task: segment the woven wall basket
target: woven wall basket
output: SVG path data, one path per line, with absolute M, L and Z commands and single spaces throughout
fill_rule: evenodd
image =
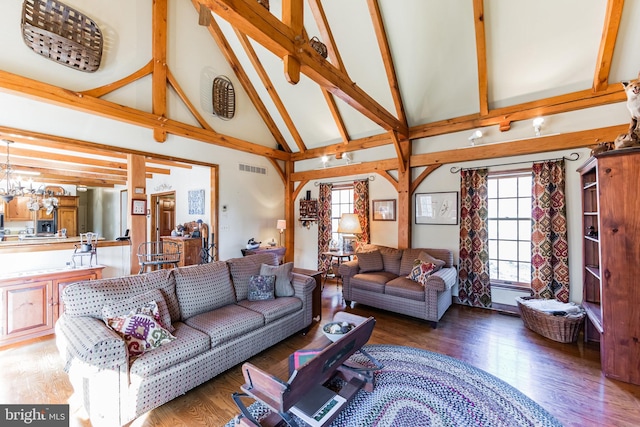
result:
M 74 9 L 56 0 L 25 0 L 23 4 L 21 24 L 24 42 L 35 52 L 43 56 L 66 66 L 85 72 L 95 72 L 100 66 L 103 47 L 103 39 L 102 34 L 96 23 L 88 17 Z
M 234 117 L 235 111 L 235 91 L 231 81 L 225 76 L 218 76 L 213 80 L 212 91 L 213 112 L 217 117 L 224 119 L 230 119 Z

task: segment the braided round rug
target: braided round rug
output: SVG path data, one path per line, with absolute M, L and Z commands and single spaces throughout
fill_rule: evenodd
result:
M 372 393 L 361 390 L 333 422 L 331 426 L 351 426 L 355 427 L 376 426 L 490 426 L 494 427 L 535 426 L 562 426 L 559 422 L 538 404 L 510 385 L 492 375 L 451 357 L 428 351 L 409 347 L 386 345 L 366 345 L 365 350 L 385 367 L 375 373 L 375 387 Z M 257 401 L 248 408 L 258 421 L 269 410 Z M 363 355 L 356 353 L 351 359 L 367 365 L 371 365 Z M 232 427 L 235 420 L 231 420 L 225 427 Z M 300 426 L 306 426 L 304 422 L 296 418 Z

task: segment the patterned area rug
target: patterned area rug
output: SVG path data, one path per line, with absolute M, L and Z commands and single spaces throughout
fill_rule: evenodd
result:
M 374 375 L 376 380 L 374 391 L 370 393 L 361 390 L 330 426 L 351 426 L 355 427 L 374 426 L 490 426 L 494 427 L 535 426 L 562 426 L 559 422 L 539 405 L 505 382 L 468 364 L 444 355 L 409 347 L 385 345 L 366 345 L 365 350 L 385 367 Z M 260 403 L 254 403 L 248 408 L 258 420 L 267 413 L 268 409 Z M 363 364 L 368 364 L 366 359 L 358 353 L 351 358 Z M 231 420 L 225 427 L 232 427 L 235 420 Z M 307 425 L 297 418 L 300 426 Z

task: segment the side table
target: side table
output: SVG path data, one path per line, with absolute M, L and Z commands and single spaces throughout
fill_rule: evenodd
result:
M 315 320 L 320 321 L 322 317 L 322 272 L 314 270 L 298 268 L 292 268 L 294 273 L 306 275 L 314 278 L 316 282 L 316 286 L 313 291 L 312 296 L 312 318 Z
M 350 261 L 355 252 L 341 251 L 329 251 L 321 253 L 329 259 L 330 265 L 333 269 L 333 262 L 335 258 L 337 261 L 337 268 L 339 268 L 340 264 L 345 261 Z M 324 282 L 326 282 L 328 275 L 328 270 L 324 274 Z M 340 277 L 336 271 L 334 271 L 334 277 L 338 278 Z

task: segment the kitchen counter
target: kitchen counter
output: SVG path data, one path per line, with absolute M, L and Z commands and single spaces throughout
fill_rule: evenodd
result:
M 61 237 L 42 237 L 38 236 L 20 240 L 16 238 L 18 235 L 5 235 L 6 240 L 0 242 L 0 253 L 31 252 L 65 249 L 75 249 L 74 245 L 80 242 L 80 236 L 63 238 Z M 103 238 L 99 238 L 98 247 L 115 246 L 129 246 L 131 242 L 127 240 L 123 241 L 107 240 Z

